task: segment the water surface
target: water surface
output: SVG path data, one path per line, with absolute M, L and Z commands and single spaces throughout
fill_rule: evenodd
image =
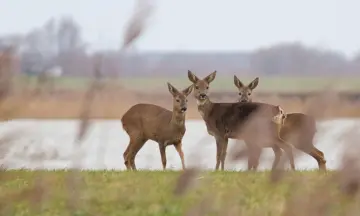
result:
M 82 144 L 75 141 L 78 130 L 79 121 L 75 120 L 14 120 L 0 124 L 0 132 L 2 138 L 8 133 L 16 134 L 17 139 L 8 144 L 2 146 L 3 157 L 2 162 L 9 168 L 50 169 L 61 169 L 75 166 L 85 169 L 125 169 L 122 156 L 129 140 L 127 134 L 123 131 L 120 120 L 93 120 Z M 188 120 L 186 124 L 187 130 L 183 140 L 183 147 L 187 166 L 195 164 L 204 168 L 213 169 L 215 165 L 216 151 L 214 139 L 207 134 L 205 124 L 200 120 Z M 334 169 L 338 167 L 344 144 L 343 136 L 354 126 L 360 127 L 360 120 L 354 119 L 337 119 L 322 122 L 318 122 L 318 132 L 314 140 L 317 146 L 326 156 L 328 168 Z M 139 169 L 162 169 L 160 154 L 157 143 L 148 141 L 139 152 L 136 158 L 136 164 Z M 317 163 L 313 158 L 296 150 L 300 155 L 296 160 L 296 169 L 302 169 L 317 168 Z M 181 169 L 180 159 L 173 146 L 168 146 L 167 151 L 167 168 L 172 169 Z M 274 158 L 273 151 L 269 148 L 263 151 L 260 163 L 259 169 L 269 169 Z M 244 169 L 248 166 L 246 161 L 241 161 L 234 163 L 226 162 L 226 169 Z M 237 143 L 230 140 L 228 152 L 236 145 L 244 145 L 243 142 Z

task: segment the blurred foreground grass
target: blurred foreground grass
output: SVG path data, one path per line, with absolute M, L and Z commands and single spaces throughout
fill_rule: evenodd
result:
M 333 183 L 327 184 L 325 180 L 334 172 L 322 173 L 315 171 L 304 171 L 290 172 L 281 182 L 276 184 L 269 181 L 270 172 L 205 172 L 199 174 L 204 178 L 193 178 L 194 183 L 190 191 L 181 196 L 174 194 L 174 189 L 182 172 L 170 171 L 140 171 L 136 172 L 116 171 L 83 171 L 72 174 L 68 171 L 6 171 L 1 173 L 0 200 L 2 215 L 86 215 L 165 215 L 274 215 L 284 215 L 290 200 L 295 200 L 297 211 L 304 211 L 318 201 L 327 200 L 328 215 L 343 215 L 346 208 L 350 205 L 346 198 L 339 195 L 338 187 Z M 323 192 L 321 185 L 326 185 L 326 193 Z M 300 195 L 300 200 L 294 199 L 294 195 Z M 329 201 L 329 197 L 335 197 L 335 199 Z M 292 215 L 309 215 L 305 214 L 289 214 Z M 309 204 L 304 207 L 304 202 Z

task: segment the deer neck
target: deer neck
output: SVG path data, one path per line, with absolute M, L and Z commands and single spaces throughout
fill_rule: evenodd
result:
M 173 109 L 171 121 L 170 122 L 171 126 L 180 127 L 184 126 L 185 122 L 185 112 L 181 112 L 174 109 Z
M 197 102 L 198 110 L 201 115 L 204 120 L 205 118 L 211 110 L 213 105 L 213 103 L 211 102 L 209 98 L 205 99 L 207 100 L 201 101 L 197 100 Z

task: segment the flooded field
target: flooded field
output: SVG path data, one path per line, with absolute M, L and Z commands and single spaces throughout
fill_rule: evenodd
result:
M 16 120 L 0 123 L 1 138 L 10 139 L 10 143 L 1 145 L 2 162 L 6 167 L 15 169 L 19 168 L 40 169 L 63 169 L 75 166 L 84 169 L 125 169 L 122 155 L 128 143 L 129 139 L 127 134 L 123 131 L 120 120 L 92 120 L 88 133 L 82 143 L 75 142 L 78 131 L 79 120 Z M 215 165 L 215 140 L 206 133 L 205 124 L 199 120 L 187 120 L 187 130 L 183 140 L 183 147 L 187 166 L 196 164 L 206 169 L 213 169 Z M 360 120 L 354 119 L 337 119 L 318 122 L 318 132 L 314 140 L 317 146 L 326 156 L 328 168 L 335 170 L 338 166 L 344 141 L 343 136 L 357 124 L 360 129 Z M 149 140 L 136 156 L 136 162 L 138 169 L 162 169 L 160 155 L 157 144 Z M 317 162 L 309 156 L 297 151 L 300 155 L 296 160 L 296 169 L 308 169 L 317 168 Z M 167 148 L 168 169 L 180 169 L 181 165 L 180 159 L 174 148 L 171 146 Z M 270 169 L 274 155 L 271 149 L 265 149 L 262 154 L 259 169 Z M 246 160 L 235 163 L 226 162 L 226 169 L 244 169 L 248 166 Z M 228 153 L 234 145 L 244 145 L 231 140 L 229 144 Z M 11 135 L 11 139 L 5 137 Z

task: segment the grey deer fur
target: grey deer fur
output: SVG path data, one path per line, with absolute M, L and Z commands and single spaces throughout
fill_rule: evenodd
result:
M 294 171 L 295 167 L 292 146 L 281 139 L 278 135 L 278 129 L 276 124 L 272 120 L 276 115 L 277 117 L 282 109 L 278 106 L 264 103 L 215 103 L 210 100 L 208 96 L 209 84 L 215 79 L 216 71 L 210 74 L 203 79 L 198 78 L 196 75 L 189 70 L 188 75 L 189 80 L 194 84 L 193 94 L 197 102 L 198 110 L 204 120 L 209 134 L 215 138 L 217 147 L 215 170 L 218 170 L 221 164 L 221 170 L 224 170 L 224 164 L 227 152 L 228 139 L 240 139 L 245 141 L 247 147 L 250 152 L 257 151 L 261 151 L 262 147 L 258 146 L 258 142 L 255 137 L 260 135 L 256 134 L 250 132 L 257 132 L 266 126 L 270 133 L 267 137 L 269 138 L 268 147 L 276 145 L 279 149 L 284 149 L 288 156 L 290 161 L 291 167 Z M 250 128 L 245 130 L 246 124 L 250 118 L 257 114 L 261 109 L 263 112 L 261 124 L 253 124 Z M 279 162 L 280 158 L 275 158 L 272 168 L 275 169 Z M 252 160 L 248 165 L 248 169 L 251 169 Z
M 315 135 L 317 131 L 316 126 L 316 122 L 314 117 L 301 113 L 287 113 L 284 123 L 281 128 L 280 133 L 280 137 L 286 141 L 292 143 L 294 147 L 313 157 L 318 163 L 319 170 L 326 170 L 326 161 L 323 152 L 318 149 L 314 146 L 313 141 Z M 237 100 L 243 102 L 252 102 L 252 92 L 257 86 L 259 82 L 259 78 L 257 77 L 251 82 L 247 85 L 244 85 L 236 75 L 234 75 L 234 85 L 238 88 L 238 92 L 239 96 Z M 259 162 L 260 154 L 254 156 L 253 160 L 254 162 L 252 165 L 253 169 L 257 169 L 257 167 Z M 274 154 L 279 154 L 281 157 L 282 151 L 279 151 L 273 147 Z

